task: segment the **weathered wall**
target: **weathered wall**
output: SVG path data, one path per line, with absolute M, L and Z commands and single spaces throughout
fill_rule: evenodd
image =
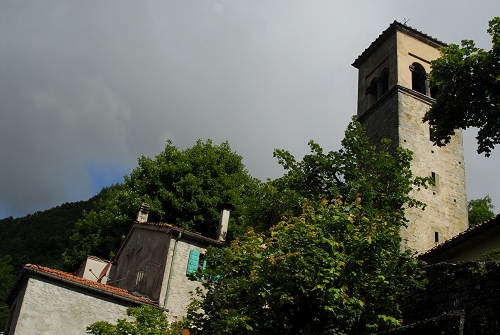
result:
M 440 57 L 440 50 L 414 37 L 401 32 L 397 30 L 397 69 L 398 77 L 397 81 L 399 85 L 410 88 L 412 88 L 412 80 L 411 71 L 409 71 L 410 65 L 416 62 L 422 65 L 425 69 L 427 74 L 431 72 L 431 61 Z
M 93 281 L 97 281 L 101 273 L 105 268 L 108 264 L 108 262 L 92 256 L 88 256 L 78 275 L 80 277 Z M 108 279 L 109 275 L 110 268 L 107 269 L 106 275 L 102 278 L 101 283 L 106 284 Z
M 430 140 L 428 124 L 424 124 L 422 120 L 434 100 L 430 97 L 412 90 L 412 72 L 409 67 L 415 62 L 421 64 L 428 74 L 431 69 L 430 62 L 441 54 L 435 46 L 396 30 L 384 39 L 359 66 L 358 93 L 358 115 L 373 143 L 379 143 L 381 137 L 388 137 L 394 145 L 409 149 L 413 152 L 412 170 L 415 176 L 431 176 L 432 172 L 437 176 L 437 185 L 430 189 L 413 192 L 414 197 L 427 204 L 426 211 L 410 209 L 406 213 L 410 222 L 407 229 L 403 229 L 401 233 L 404 240 L 403 247 L 422 252 L 434 246 L 437 231 L 439 243 L 463 231 L 468 227 L 462 135 L 460 130 L 447 147 L 435 147 Z M 373 95 L 366 92 L 367 88 L 383 67 L 387 67 L 389 71 L 388 92 L 373 101 Z
M 500 334 L 500 262 L 494 262 L 481 263 L 477 262 L 462 262 L 460 263 L 441 263 L 427 266 L 425 270 L 428 281 L 425 290 L 416 291 L 406 297 L 402 303 L 402 308 L 405 324 L 424 324 L 434 318 L 457 313 L 462 314 L 462 329 L 464 335 L 489 334 Z M 455 330 L 444 327 L 440 329 L 434 328 L 436 334 L 458 334 Z M 398 334 L 415 334 L 409 331 L 405 333 L 402 329 Z
M 110 283 L 115 286 L 146 296 L 154 301 L 159 301 L 164 272 L 170 241 L 170 234 L 155 228 L 146 227 L 135 228 L 130 235 L 123 246 L 116 261 L 116 266 L 113 267 L 111 276 L 112 278 Z
M 426 190 L 425 189 L 412 193 L 415 197 L 428 205 L 424 211 L 417 209 L 408 209 L 407 217 L 410 221 L 408 228 L 401 232 L 402 237 L 408 239 L 405 246 L 420 251 L 427 250 L 435 245 L 435 232 L 439 233 L 439 243 L 463 231 L 468 227 L 466 192 L 465 187 L 465 173 L 462 140 L 462 135 L 460 131 L 453 137 L 451 142 L 445 147 L 438 147 L 433 145 L 429 138 L 429 127 L 421 121 L 423 116 L 430 107 L 430 103 L 423 99 L 418 98 L 418 94 L 413 95 L 408 92 L 398 92 L 399 126 L 399 146 L 409 149 L 415 154 L 412 163 L 412 172 L 417 176 L 430 176 L 433 171 L 437 176 L 437 185 Z
M 396 36 L 394 35 L 387 39 L 363 62 L 359 68 L 358 77 L 358 108 L 357 112 L 358 116 L 362 115 L 375 103 L 376 97 L 365 93 L 373 79 L 379 77 L 383 69 L 386 68 L 389 70 L 388 85 L 389 89 L 397 83 L 397 74 L 396 69 L 397 65 L 396 54 Z
M 118 318 L 127 318 L 126 313 L 126 309 L 130 306 L 122 304 L 116 300 L 112 301 L 105 298 L 90 294 L 87 292 L 84 293 L 73 289 L 52 284 L 43 279 L 33 278 L 29 278 L 24 296 L 17 320 L 17 326 L 14 331 L 7 334 L 34 335 L 73 335 L 86 334 L 85 328 L 92 323 L 103 320 L 115 323 Z
M 366 112 L 360 120 L 366 130 L 368 136 L 373 144 L 378 144 L 382 138 L 387 138 L 391 140 L 394 147 L 399 143 L 398 124 L 398 114 L 397 109 L 398 105 L 397 100 L 397 92 L 393 89 L 380 101 L 370 110 Z
M 165 272 L 160 299 L 161 303 L 169 312 L 169 316 L 185 316 L 187 307 L 191 301 L 192 295 L 198 287 L 201 287 L 201 283 L 189 279 L 186 273 L 190 250 L 194 249 L 202 253 L 206 252 L 205 246 L 193 241 L 185 240 L 181 238 L 177 243 L 177 248 L 173 239 L 170 244 L 169 255 Z M 169 284 L 169 273 L 171 275 Z M 173 270 L 170 272 L 171 266 Z M 172 266 L 172 261 L 174 265 Z M 175 256 L 174 254 L 175 247 Z

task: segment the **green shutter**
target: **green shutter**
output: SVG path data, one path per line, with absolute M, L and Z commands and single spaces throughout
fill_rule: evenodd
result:
M 203 270 L 207 269 L 206 268 L 207 263 L 205 259 L 203 262 Z
M 189 254 L 189 256 L 187 268 L 186 275 L 189 275 L 196 272 L 198 268 L 198 265 L 200 254 L 201 253 L 196 250 L 191 250 Z

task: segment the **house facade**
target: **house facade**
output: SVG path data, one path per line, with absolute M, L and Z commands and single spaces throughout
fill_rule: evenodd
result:
M 92 256 L 88 256 L 76 273 L 72 274 L 36 265 L 27 264 L 23 270 L 8 298 L 10 312 L 5 334 L 9 335 L 18 334 L 55 334 L 68 335 L 86 334 L 86 327 L 94 322 L 103 321 L 116 322 L 117 319 L 127 319 L 126 308 L 143 305 L 149 305 L 163 310 L 172 320 L 185 315 L 187 308 L 196 289 L 201 287 L 201 283 L 193 279 L 192 274 L 205 266 L 203 255 L 209 246 L 224 246 L 228 225 L 230 209 L 222 208 L 217 240 L 166 224 L 147 222 L 149 207 L 143 203 L 137 217 L 113 261 L 108 261 Z

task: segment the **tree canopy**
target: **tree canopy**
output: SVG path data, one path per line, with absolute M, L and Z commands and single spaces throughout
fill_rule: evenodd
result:
M 77 222 L 71 236 L 73 247 L 66 249 L 64 256 L 67 267 L 74 267 L 89 254 L 105 258 L 118 249 L 121 239 L 126 233 L 135 219 L 141 203 L 146 201 L 150 206 L 149 221 L 166 223 L 178 226 L 211 237 L 215 236 L 219 217 L 218 206 L 224 203 L 230 203 L 236 207 L 232 217 L 233 226 L 238 220 L 238 209 L 242 203 L 242 193 L 245 189 L 245 185 L 253 181 L 245 169 L 240 156 L 232 151 L 228 142 L 216 146 L 209 140 L 205 142 L 199 140 L 190 148 L 180 150 L 168 141 L 164 150 L 154 158 L 140 157 L 137 166 L 125 180 L 124 184 L 112 190 L 107 197 L 96 204 L 96 209 L 84 213 L 83 218 Z
M 188 325 L 194 334 L 267 334 L 272 332 L 283 334 L 359 334 L 372 333 L 387 326 L 400 324 L 400 314 L 396 298 L 418 284 L 419 270 L 416 262 L 408 252 L 401 252 L 399 230 L 405 225 L 404 210 L 405 206 L 424 206 L 407 195 L 414 188 L 423 187 L 428 179 L 413 176 L 410 169 L 411 153 L 403 148 L 391 151 L 389 142 L 385 142 L 378 148 L 371 146 L 360 124 L 354 121 L 348 126 L 341 151 L 325 153 L 317 144 L 310 142 L 312 153 L 299 162 L 286 151 L 278 150 L 276 156 L 287 171 L 286 175 L 273 183 L 277 193 L 286 190 L 292 205 L 298 200 L 313 199 L 305 202 L 301 214 L 286 218 L 271 228 L 268 234 L 259 233 L 252 229 L 225 248 L 210 248 L 205 256 L 208 266 L 198 277 L 206 289 L 198 292 L 200 298 L 193 303 L 188 313 Z
M 460 46 L 452 44 L 441 49 L 442 56 L 432 62 L 432 70 L 430 80 L 431 88 L 436 99 L 430 110 L 425 114 L 424 121 L 429 121 L 431 140 L 439 146 L 447 144 L 455 133 L 455 129 L 473 127 L 479 128 L 477 137 L 478 147 L 477 152 L 489 156 L 495 145 L 500 143 L 500 17 L 495 17 L 489 23 L 488 31 L 492 39 L 492 49 L 487 51 L 476 47 L 472 40 L 463 40 Z
M 135 319 L 132 321 L 128 321 L 124 319 L 119 319 L 115 325 L 104 321 L 97 322 L 87 327 L 87 333 L 95 335 L 128 335 L 132 334 L 137 335 L 187 335 L 190 333 L 183 331 L 181 322 L 177 322 L 170 323 L 162 310 L 148 306 L 143 306 L 139 307 L 132 307 L 127 310 L 127 315 Z
M 484 222 L 489 219 L 493 217 L 494 215 L 493 211 L 494 207 L 492 203 L 492 200 L 488 194 L 483 198 L 468 201 L 468 216 L 469 226 L 473 227 Z
M 9 310 L 6 301 L 7 296 L 14 282 L 15 277 L 14 274 L 13 267 L 11 264 L 12 259 L 9 255 L 0 256 L 0 329 L 3 329 L 7 319 Z

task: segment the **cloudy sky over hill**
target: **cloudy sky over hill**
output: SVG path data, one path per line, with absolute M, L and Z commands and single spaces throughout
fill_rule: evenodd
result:
M 488 19 L 500 13 L 499 0 L 475 2 L 467 1 L 238 1 L 221 0 L 177 1 L 25 1 L 5 0 L 0 2 L 0 217 L 19 216 L 66 202 L 86 199 L 98 192 L 102 187 L 121 180 L 136 164 L 137 157 L 142 154 L 152 156 L 162 150 L 168 137 L 179 147 L 191 146 L 198 138 L 226 141 L 242 156 L 250 173 L 262 179 L 279 177 L 282 171 L 272 156 L 273 148 L 285 148 L 300 156 L 307 151 L 307 141 L 312 138 L 328 149 L 337 149 L 348 121 L 356 111 L 357 71 L 350 64 L 393 20 L 408 21 L 408 25 L 448 43 L 457 43 L 462 39 L 474 39 L 482 47 L 490 49 L 490 39 L 486 32 Z M 500 147 L 487 160 L 477 154 L 473 131 L 467 131 L 464 139 L 469 200 L 490 194 L 500 211 Z

